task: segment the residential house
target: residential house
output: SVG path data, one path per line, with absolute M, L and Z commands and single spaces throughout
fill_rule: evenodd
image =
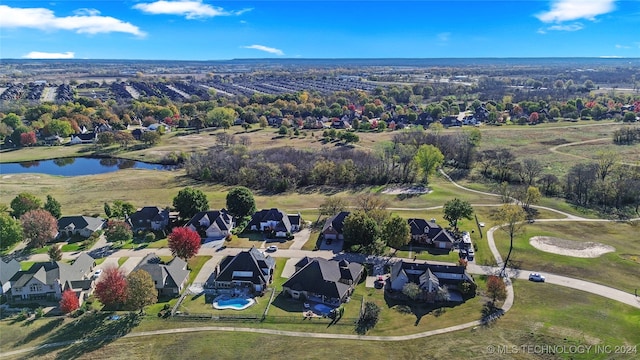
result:
M 11 290 L 11 294 L 8 298 L 9 302 L 32 301 L 44 300 L 47 301 L 60 301 L 63 292 L 69 289 L 73 290 L 78 297 L 80 304 L 90 296 L 94 289 L 94 285 L 91 275 L 96 264 L 94 259 L 86 253 L 83 253 L 70 265 L 64 262 L 55 262 L 35 263 L 28 270 L 17 272 L 10 280 Z
M 322 230 L 322 234 L 325 240 L 344 240 L 343 231 L 343 227 L 345 218 L 351 213 L 347 211 L 342 211 L 326 220 Z
M 226 209 L 222 209 L 219 211 L 210 211 L 198 212 L 185 226 L 199 233 L 202 238 L 212 239 L 213 238 L 223 238 L 230 234 L 234 226 L 233 217 L 228 213 Z
M 99 217 L 79 216 L 63 216 L 58 221 L 58 231 L 60 237 L 69 237 L 77 235 L 87 238 L 91 236 L 95 232 L 101 230 L 104 226 L 105 220 Z
M 336 129 L 351 129 L 351 125 L 347 116 L 346 115 L 341 118 L 332 118 L 331 121 L 332 121 L 331 126 L 332 127 Z
M 126 221 L 134 231 L 141 230 L 149 230 L 158 231 L 163 230 L 169 225 L 169 212 L 167 209 L 163 209 L 159 207 L 144 207 L 139 209 L 128 217 Z
M 407 220 L 410 227 L 411 238 L 414 243 L 424 245 L 429 245 L 441 249 L 446 249 L 450 250 L 453 246 L 455 240 L 451 234 L 433 221 L 427 221 L 423 219 L 411 218 Z
M 17 260 L 13 259 L 5 263 L 5 261 L 0 259 L 0 295 L 3 295 L 9 292 L 11 285 L 9 280 L 18 272 L 20 271 L 21 267 L 20 263 Z
M 71 135 L 71 139 L 69 143 L 69 144 L 73 145 L 78 144 L 90 144 L 94 143 L 98 135 L 94 132 L 89 132 L 87 133 L 80 133 Z
M 309 258 L 305 257 L 295 265 L 296 272 L 283 284 L 283 292 L 288 293 L 293 299 L 309 300 L 324 303 L 333 306 L 338 306 L 342 303 L 347 302 L 354 289 L 363 273 L 363 267 L 361 264 L 344 260 L 329 260 L 322 258 Z
M 446 288 L 450 290 L 458 289 L 463 282 L 467 282 L 475 287 L 474 279 L 468 274 L 463 266 L 449 265 L 408 262 L 402 260 L 395 262 L 392 266 L 389 281 L 389 288 L 394 291 L 401 291 L 406 284 L 410 282 L 417 284 L 422 291 L 421 299 L 431 302 L 437 300 L 437 293 L 442 289 Z M 462 299 L 458 294 L 450 292 L 450 301 L 462 301 Z
M 457 116 L 446 116 L 440 120 L 440 122 L 443 126 L 444 128 L 455 127 L 461 127 L 463 123 L 459 120 L 458 120 Z
M 273 231 L 275 236 L 275 237 L 284 238 L 288 237 L 293 232 L 300 230 L 302 220 L 300 214 L 287 214 L 280 210 L 275 208 L 270 209 L 264 209 L 255 213 L 247 226 L 250 230 L 259 231 Z
M 262 294 L 266 288 L 272 282 L 276 263 L 274 259 L 270 256 L 265 254 L 254 247 L 249 250 L 243 251 L 234 256 L 227 256 L 219 263 L 214 272 L 215 281 L 213 287 L 220 290 L 239 288 L 250 288 L 253 292 Z
M 158 256 L 154 253 L 148 253 L 133 270 L 144 270 L 150 274 L 157 290 L 159 296 L 176 296 L 180 294 L 188 282 L 190 272 L 187 268 L 187 262 L 175 256 L 169 263 L 164 264 Z

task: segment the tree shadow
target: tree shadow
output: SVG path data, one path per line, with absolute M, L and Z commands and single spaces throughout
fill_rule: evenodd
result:
M 126 335 L 140 323 L 141 319 L 139 315 L 135 313 L 129 313 L 116 319 L 111 320 L 113 313 L 107 312 L 102 312 L 98 313 L 88 313 L 74 321 L 59 328 L 49 336 L 48 343 L 58 343 L 68 341 L 80 340 L 79 342 L 75 342 L 57 354 L 56 359 L 73 359 L 78 358 L 96 350 Z M 40 356 L 48 355 L 51 350 L 50 347 L 41 347 L 28 354 L 25 358 L 31 359 Z
M 30 332 L 27 336 L 16 343 L 14 347 L 20 346 L 28 343 L 42 336 L 51 332 L 59 326 L 64 322 L 64 318 L 60 317 L 37 328 Z

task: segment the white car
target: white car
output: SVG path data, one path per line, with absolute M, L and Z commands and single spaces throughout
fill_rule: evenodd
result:
M 272 246 L 268 246 L 266 250 L 268 252 L 274 252 L 278 250 L 278 247 L 275 245 L 270 245 Z
M 531 281 L 538 282 L 545 282 L 545 277 L 538 273 L 531 273 L 529 276 L 529 280 Z
M 93 278 L 94 280 L 99 278 L 102 272 L 102 269 L 97 269 L 99 270 L 96 270 L 93 276 Z

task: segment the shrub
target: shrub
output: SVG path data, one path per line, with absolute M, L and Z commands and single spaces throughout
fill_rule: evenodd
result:
M 356 325 L 356 333 L 363 334 L 374 327 L 377 323 L 379 319 L 380 310 L 379 306 L 372 302 L 366 302 L 364 311 Z

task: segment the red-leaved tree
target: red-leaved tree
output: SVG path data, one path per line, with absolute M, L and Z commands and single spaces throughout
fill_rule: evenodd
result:
M 111 308 L 113 309 L 118 308 L 126 302 L 127 296 L 127 283 L 123 272 L 117 268 L 112 266 L 104 269 L 99 281 L 96 286 L 95 291 L 96 296 L 107 308 Z
M 529 117 L 529 122 L 533 124 L 537 124 L 539 119 L 539 114 L 536 112 L 532 112 Z
M 24 237 L 27 241 L 29 247 L 36 248 L 40 248 L 44 246 L 46 242 L 54 238 L 57 234 L 57 220 L 47 211 L 43 209 L 36 209 L 27 212 L 20 217 L 23 228 Z
M 23 146 L 30 146 L 36 144 L 37 140 L 34 130 L 29 132 L 23 133 L 20 136 L 20 144 Z
M 70 313 L 74 311 L 79 308 L 79 300 L 74 291 L 69 289 L 62 293 L 61 299 L 59 303 L 59 307 L 62 312 L 66 314 Z
M 490 275 L 487 279 L 487 289 L 488 295 L 492 298 L 492 302 L 495 303 L 496 299 L 500 301 L 505 300 L 507 295 L 506 286 L 502 278 L 494 275 Z
M 173 229 L 172 233 L 167 237 L 169 238 L 168 243 L 170 249 L 173 255 L 186 260 L 196 255 L 201 247 L 201 239 L 198 233 L 195 231 L 185 227 L 178 227 Z

